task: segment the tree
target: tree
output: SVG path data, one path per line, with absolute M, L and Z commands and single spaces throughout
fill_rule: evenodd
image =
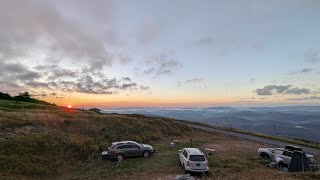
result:
M 15 100 L 20 101 L 29 102 L 33 102 L 34 101 L 31 97 L 29 93 L 30 92 L 25 92 L 23 93 L 19 93 L 19 95 L 14 97 Z
M 12 100 L 13 98 L 8 94 L 0 92 L 0 99 L 5 100 Z
M 96 108 L 92 108 L 88 110 L 91 111 L 98 113 L 98 114 L 102 114 L 100 109 Z

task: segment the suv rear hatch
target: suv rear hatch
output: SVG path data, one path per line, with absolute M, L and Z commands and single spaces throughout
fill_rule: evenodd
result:
M 207 168 L 208 166 L 208 162 L 204 156 L 205 155 L 190 155 L 189 160 L 187 163 L 188 163 L 190 168 L 196 170 L 203 170 Z

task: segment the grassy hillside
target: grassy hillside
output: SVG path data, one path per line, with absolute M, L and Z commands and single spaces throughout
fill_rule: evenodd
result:
M 262 179 L 278 178 L 285 179 L 307 179 L 320 178 L 319 173 L 305 173 L 289 174 L 264 167 L 261 160 L 257 155 L 257 148 L 265 146 L 257 143 L 249 142 L 222 135 L 203 132 L 188 127 L 183 122 L 164 118 L 147 117 L 140 115 L 119 115 L 115 114 L 103 115 L 89 111 L 71 110 L 55 106 L 30 103 L 0 100 L 0 179 L 7 178 L 32 179 L 36 178 L 45 179 L 49 178 L 58 179 L 173 179 L 177 174 L 182 174 L 183 170 L 177 159 L 177 151 L 184 147 L 212 148 L 216 149 L 216 154 L 209 157 L 210 167 L 210 178 L 215 179 Z M 120 163 L 102 160 L 100 154 L 111 142 L 120 140 L 135 140 L 140 142 L 152 144 L 157 150 L 157 154 L 148 158 L 132 158 Z M 168 146 L 173 139 L 180 140 L 176 147 Z M 188 141 L 193 138 L 192 144 Z
M 0 175 L 45 176 L 52 176 L 66 172 L 75 163 L 81 163 L 95 159 L 100 158 L 100 152 L 105 149 L 111 142 L 128 139 L 146 143 L 150 143 L 158 141 L 163 138 L 170 137 L 181 136 L 183 131 L 190 130 L 179 122 L 166 119 L 149 118 L 137 115 L 130 116 L 114 115 L 100 115 L 94 112 L 65 109 L 60 107 L 22 102 L 6 101 L 0 100 L 0 106 Z

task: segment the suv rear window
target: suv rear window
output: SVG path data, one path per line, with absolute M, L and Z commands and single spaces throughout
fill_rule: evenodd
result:
M 205 161 L 205 157 L 202 155 L 190 155 L 189 160 L 192 161 Z

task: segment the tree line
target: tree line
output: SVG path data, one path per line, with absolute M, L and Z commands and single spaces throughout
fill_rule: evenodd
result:
M 18 101 L 25 102 L 38 103 L 42 104 L 53 105 L 49 103 L 41 100 L 36 99 L 31 97 L 30 93 L 28 92 L 18 93 L 20 94 L 16 96 L 12 96 L 9 94 L 0 92 L 0 100 L 7 100 Z

